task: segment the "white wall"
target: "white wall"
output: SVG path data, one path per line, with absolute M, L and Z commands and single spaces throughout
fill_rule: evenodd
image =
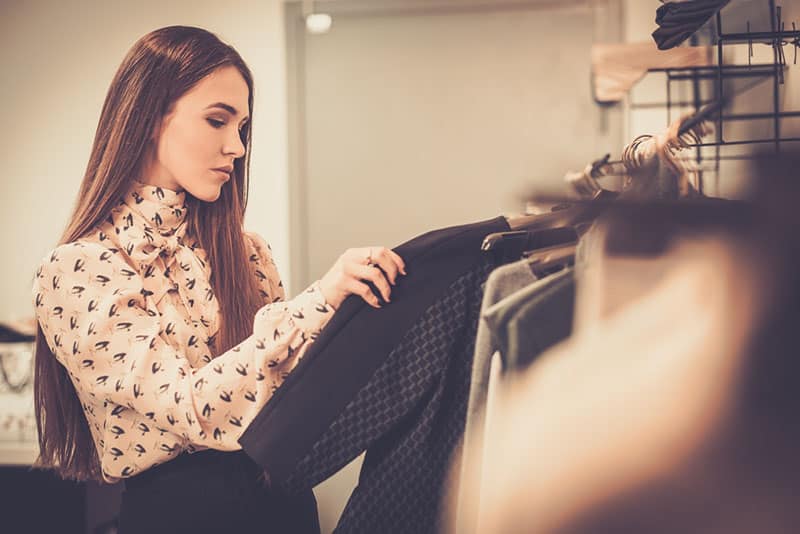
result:
M 285 46 L 284 41 L 283 3 L 278 0 L 230 0 L 224 3 L 210 0 L 139 1 L 105 0 L 36 1 L 4 0 L 0 6 L 0 63 L 3 72 L 0 87 L 0 100 L 3 104 L 3 126 L 0 130 L 0 159 L 3 169 L 0 179 L 0 296 L 0 320 L 9 320 L 32 315 L 30 289 L 35 265 L 54 246 L 64 228 L 86 166 L 99 115 L 108 86 L 125 53 L 139 37 L 156 28 L 176 24 L 199 26 L 214 32 L 237 49 L 254 72 L 256 91 L 253 119 L 254 139 L 251 166 L 251 197 L 245 226 L 262 234 L 273 247 L 276 259 L 291 295 L 288 232 Z

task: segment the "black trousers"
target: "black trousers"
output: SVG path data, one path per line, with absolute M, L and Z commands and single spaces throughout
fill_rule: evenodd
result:
M 315 499 L 311 490 L 292 496 L 273 490 L 261 480 L 261 469 L 241 451 L 231 452 L 207 450 L 191 454 L 185 453 L 174 459 L 125 480 L 119 520 L 119 534 L 193 533 L 224 533 L 263 534 L 276 533 L 319 534 L 320 530 Z

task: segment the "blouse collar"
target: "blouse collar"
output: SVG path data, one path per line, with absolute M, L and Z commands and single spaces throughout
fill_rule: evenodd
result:
M 176 290 L 192 320 L 202 321 L 198 307 L 194 306 L 197 296 L 185 282 L 189 280 L 208 279 L 210 275 L 208 264 L 203 253 L 193 236 L 187 235 L 187 217 L 186 192 L 179 192 L 134 181 L 120 202 L 118 209 L 112 211 L 111 220 L 117 243 L 133 261 L 143 280 L 144 288 L 157 302 L 170 290 Z M 155 276 L 158 272 L 164 276 Z
M 185 190 L 179 192 L 161 187 L 145 184 L 135 179 L 131 187 L 122 200 L 133 212 L 145 220 L 147 226 L 151 226 L 158 234 L 165 237 L 185 233 L 187 211 Z

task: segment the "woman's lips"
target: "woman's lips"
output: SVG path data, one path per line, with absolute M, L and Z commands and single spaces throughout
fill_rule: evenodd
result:
M 226 181 L 230 179 L 230 175 L 227 171 L 219 169 L 211 169 Z

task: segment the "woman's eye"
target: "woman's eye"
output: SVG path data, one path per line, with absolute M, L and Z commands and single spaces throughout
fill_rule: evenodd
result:
M 227 124 L 225 121 L 218 120 L 216 119 L 208 118 L 207 121 L 213 128 L 217 129 L 221 128 Z M 238 133 L 243 136 L 249 124 L 245 123 L 238 128 Z

